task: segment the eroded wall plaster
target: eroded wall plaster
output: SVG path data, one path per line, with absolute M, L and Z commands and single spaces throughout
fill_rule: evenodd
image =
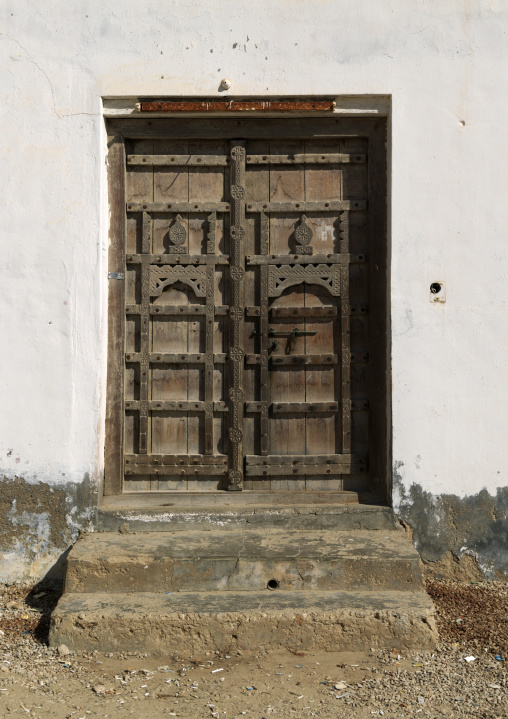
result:
M 10 479 L 4 478 L 0 483 L 0 568 L 0 582 L 25 581 L 36 581 L 44 577 L 62 580 L 62 562 L 68 549 L 83 530 L 93 529 L 96 511 L 93 500 L 90 479 L 86 476 L 81 483 L 67 483 L 59 488 L 42 482 L 28 483 L 19 478 Z
M 72 494 L 87 475 L 96 490 L 101 477 L 103 457 L 108 215 L 105 188 L 105 157 L 102 97 L 167 96 L 391 95 L 390 194 L 393 426 L 393 458 L 401 474 L 397 506 L 418 528 L 423 516 L 411 487 L 418 486 L 431 497 L 476 497 L 484 490 L 493 498 L 507 485 L 508 457 L 505 450 L 508 383 L 507 250 L 508 204 L 504 200 L 508 147 L 507 57 L 508 5 L 502 0 L 379 1 L 331 0 L 238 0 L 232 5 L 215 0 L 204 3 L 119 0 L 46 0 L 2 0 L 0 4 L 0 49 L 2 200 L 0 277 L 2 410 L 0 414 L 0 472 L 10 479 L 20 477 L 28 484 Z M 446 303 L 429 302 L 429 285 L 437 280 L 446 283 Z M 52 535 L 43 518 L 32 521 L 36 536 Z M 224 76 L 233 82 L 229 91 L 218 93 Z
M 422 558 L 434 574 L 461 579 L 478 579 L 482 577 L 490 579 L 508 579 L 508 487 L 499 488 L 492 495 L 485 488 L 473 495 L 462 497 L 448 492 L 437 495 L 433 494 L 417 483 L 406 484 L 403 480 L 403 465 L 395 467 L 394 504 L 399 516 L 411 528 L 413 541 Z

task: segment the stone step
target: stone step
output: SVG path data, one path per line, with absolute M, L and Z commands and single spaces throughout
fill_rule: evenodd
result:
M 398 532 L 360 531 L 350 532 L 327 530 L 318 531 L 273 529 L 269 531 L 243 530 L 224 532 L 192 529 L 186 532 L 122 534 L 104 533 L 90 534 L 77 542 L 68 556 L 66 592 L 82 593 L 103 592 L 160 592 L 169 591 L 208 592 L 217 590 L 236 591 L 263 591 L 269 586 L 286 591 L 295 590 L 345 590 L 364 589 L 421 591 L 423 587 L 419 556 L 403 534 Z
M 272 498 L 265 496 L 271 493 L 255 493 L 260 496 L 245 498 L 246 493 L 222 493 L 220 497 L 206 496 L 190 497 L 188 493 L 184 495 L 151 495 L 143 492 L 141 497 L 128 495 L 106 498 L 97 513 L 97 528 L 102 531 L 158 532 L 172 530 L 188 531 L 190 527 L 197 528 L 219 528 L 222 532 L 243 528 L 272 529 L 336 529 L 344 531 L 364 530 L 403 531 L 391 508 L 366 504 L 346 504 L 330 501 L 330 493 L 320 502 L 315 502 L 306 492 L 292 493 L 297 497 L 288 497 L 296 504 L 277 506 L 281 493 Z M 201 500 L 208 500 L 202 507 Z
M 137 651 L 192 658 L 214 650 L 230 653 L 239 650 L 288 648 L 299 651 L 336 651 L 361 650 L 376 647 L 433 649 L 437 641 L 432 602 L 424 592 L 319 592 L 265 592 L 159 593 L 140 592 L 131 594 L 87 593 L 65 593 L 52 616 L 49 639 L 52 647 L 64 643 L 73 651 L 90 651 L 99 647 L 103 651 Z

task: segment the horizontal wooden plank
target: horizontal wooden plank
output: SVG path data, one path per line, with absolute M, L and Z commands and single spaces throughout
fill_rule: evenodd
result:
M 279 319 L 316 318 L 333 318 L 338 316 L 338 311 L 336 307 L 312 307 L 298 308 L 285 307 L 281 308 L 270 308 L 270 316 L 272 320 Z M 368 305 L 350 305 L 348 314 L 356 316 L 368 313 Z M 260 316 L 260 306 L 246 306 L 245 313 L 248 318 Z
M 284 265 L 288 264 L 292 265 L 299 264 L 303 265 L 314 264 L 333 264 L 346 265 L 354 263 L 361 263 L 366 261 L 367 257 L 365 254 L 329 254 L 325 255 L 319 254 L 317 255 L 308 255 L 304 256 L 296 255 L 250 255 L 246 256 L 246 261 L 248 265 Z
M 259 202 L 247 203 L 246 208 L 247 212 L 281 213 L 292 212 L 298 213 L 303 212 L 335 212 L 357 210 L 365 210 L 367 206 L 366 200 L 349 200 L 345 201 L 318 201 L 306 202 L 302 201 L 296 202 L 271 202 L 267 203 Z
M 287 366 L 298 365 L 332 365 L 340 364 L 343 359 L 341 355 L 334 354 L 314 355 L 292 355 L 286 356 L 272 356 L 271 361 L 273 365 L 283 365 Z M 364 363 L 368 361 L 368 353 L 350 353 L 350 360 L 352 364 Z
M 138 110 L 142 112 L 184 113 L 195 112 L 282 112 L 295 111 L 299 112 L 306 111 L 333 111 L 335 107 L 335 101 L 331 99 L 323 100 L 310 99 L 300 100 L 219 100 L 146 100 L 137 104 Z
M 176 353 L 149 353 L 149 363 L 183 364 L 187 364 L 204 363 L 206 360 L 206 354 Z M 128 353 L 124 356 L 127 362 L 139 362 L 143 359 L 141 353 Z M 222 353 L 217 353 L 213 355 L 213 360 L 215 364 L 224 364 L 227 359 L 227 355 Z
M 228 459 L 227 455 L 205 455 L 197 454 L 193 455 L 179 454 L 175 455 L 169 454 L 125 454 L 125 465 L 142 465 L 151 464 L 155 466 L 166 465 L 192 466 L 195 465 L 212 465 L 223 466 L 227 465 Z
M 299 403 L 276 403 L 271 405 L 272 412 L 279 413 L 322 412 L 337 411 L 339 406 L 337 402 L 319 402 L 309 403 L 301 402 Z M 351 410 L 358 411 L 368 410 L 369 404 L 367 400 L 353 400 L 351 403 Z M 255 413 L 260 412 L 263 404 L 254 400 L 254 402 L 245 402 L 245 412 L 250 413 Z
M 270 315 L 272 319 L 278 319 L 307 318 L 311 317 L 316 318 L 337 317 L 337 307 L 316 307 L 294 308 L 286 307 L 284 308 L 272 308 L 270 311 Z
M 277 355 L 270 357 L 270 363 L 275 366 L 281 366 L 336 365 L 342 362 L 342 355 L 332 354 L 315 355 L 309 354 L 292 354 L 290 355 Z M 352 364 L 360 364 L 368 362 L 368 353 L 350 353 L 350 360 Z M 257 354 L 245 354 L 245 361 L 247 365 L 257 365 L 261 363 L 261 355 Z
M 213 118 L 217 121 L 204 123 L 201 117 L 166 116 L 158 118 L 124 117 L 116 119 L 108 119 L 108 135 L 124 137 L 132 139 L 196 139 L 200 140 L 216 138 L 227 139 L 234 137 L 258 139 L 262 138 L 271 139 L 278 137 L 300 139 L 305 138 L 318 140 L 344 138 L 378 138 L 382 143 L 386 140 L 386 121 L 378 117 L 339 117 L 331 113 L 324 117 L 295 116 L 254 118 L 250 117 L 229 117 Z
M 299 355 L 293 354 L 291 355 L 279 355 L 270 357 L 270 362 L 274 365 L 288 365 L 292 366 L 297 365 L 322 365 L 337 364 L 338 360 L 338 356 L 335 354 L 317 355 Z M 247 365 L 255 365 L 260 364 L 260 354 L 247 354 L 245 357 L 245 361 Z
M 310 454 L 306 455 L 246 455 L 246 466 L 260 466 L 275 465 L 296 466 L 301 464 L 310 465 L 319 465 L 324 466 L 350 464 L 352 463 L 361 464 L 366 464 L 368 457 L 366 454 L 327 454 L 313 455 Z
M 169 265 L 227 265 L 230 261 L 230 257 L 226 255 L 198 255 L 176 254 L 163 254 L 159 255 L 139 254 L 128 254 L 126 257 L 127 264 Z
M 226 475 L 228 471 L 226 467 L 210 465 L 175 466 L 167 465 L 155 465 L 151 464 L 141 465 L 131 465 L 125 468 L 125 475 L 148 475 L 181 476 L 200 476 L 204 475 L 209 476 Z
M 366 472 L 368 459 L 367 455 L 353 454 L 336 454 L 334 455 L 272 455 L 266 456 L 250 455 L 246 456 L 246 476 L 274 476 L 295 475 L 328 476 L 340 474 L 352 474 Z
M 333 465 L 327 466 L 311 464 L 303 464 L 292 467 L 287 465 L 272 465 L 264 467 L 256 466 L 248 466 L 245 471 L 246 476 L 279 476 L 294 475 L 299 476 L 303 475 L 326 476 L 331 476 L 345 474 L 354 474 L 361 473 L 366 471 L 366 465 L 362 464 L 349 463 L 345 463 L 341 465 Z
M 338 364 L 340 360 L 340 356 L 336 354 L 325 354 L 321 355 L 303 354 L 299 355 L 294 354 L 290 355 L 278 355 L 270 357 L 271 363 L 275 365 L 321 365 Z M 206 353 L 149 353 L 149 363 L 174 364 L 197 364 L 206 362 Z M 364 363 L 368 361 L 368 353 L 351 353 L 350 358 L 352 363 Z M 247 365 L 255 365 L 260 364 L 260 354 L 245 354 L 245 361 Z M 214 353 L 213 358 L 214 364 L 223 364 L 228 361 L 229 355 L 225 353 Z M 125 355 L 126 362 L 139 362 L 143 359 L 141 353 L 131 353 Z
M 290 354 L 292 355 L 279 355 L 271 357 L 271 363 L 274 365 L 284 365 L 288 366 L 301 365 L 324 365 L 337 364 L 338 360 L 338 356 L 335 354 L 313 355 L 309 354 L 310 355 L 301 354 L 303 355 Z
M 206 315 L 206 305 L 150 305 L 150 315 L 173 316 L 183 316 Z M 224 305 L 215 305 L 214 310 L 215 316 L 224 316 L 228 315 L 229 307 Z M 137 315 L 141 314 L 141 305 L 126 305 L 126 314 L 131 315 Z
M 170 213 L 215 212 L 229 212 L 231 204 L 223 202 L 175 202 L 171 203 L 159 202 L 154 202 L 140 203 L 132 201 L 127 201 L 127 212 L 138 212 L 143 211 L 161 213 Z
M 204 167 L 225 166 L 229 164 L 230 160 L 229 156 L 223 155 L 164 155 L 128 155 L 127 160 L 127 164 L 131 166 L 175 166 L 191 166 Z
M 247 164 L 258 165 L 278 165 L 282 164 L 286 165 L 303 164 L 365 164 L 367 159 L 367 155 L 362 153 L 302 153 L 298 154 L 264 155 L 248 155 L 246 159 Z
M 317 413 L 333 411 L 338 411 L 338 402 L 331 402 L 279 402 L 271 404 L 271 409 L 273 413 L 290 413 L 294 412 L 298 413 L 305 412 L 313 412 Z
M 206 402 L 200 401 L 188 401 L 152 400 L 148 402 L 148 409 L 152 411 L 174 411 L 178 412 L 199 411 L 205 411 Z M 140 400 L 127 400 L 125 403 L 126 410 L 140 410 Z M 218 401 L 213 403 L 214 412 L 228 412 L 228 406 L 226 402 L 220 402 Z

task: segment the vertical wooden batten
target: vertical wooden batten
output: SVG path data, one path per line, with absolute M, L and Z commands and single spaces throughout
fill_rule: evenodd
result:
M 121 493 L 123 488 L 124 420 L 124 366 L 125 344 L 125 279 L 108 279 L 108 341 L 105 444 L 105 463 L 104 494 L 107 496 Z M 125 240 L 126 224 L 125 201 L 125 146 L 123 137 L 117 134 L 109 138 L 108 167 L 108 189 L 110 213 L 109 242 L 109 272 L 121 273 L 125 278 Z

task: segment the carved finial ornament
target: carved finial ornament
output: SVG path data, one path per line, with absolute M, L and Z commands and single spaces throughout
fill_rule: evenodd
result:
M 169 230 L 169 238 L 173 245 L 180 246 L 185 242 L 187 234 L 185 229 L 182 223 L 182 217 L 178 213 L 173 224 Z
M 304 254 L 311 255 L 314 249 L 309 244 L 313 236 L 312 230 L 307 223 L 307 219 L 305 214 L 303 214 L 300 221 L 300 225 L 295 230 L 295 238 L 298 246 L 295 251 L 300 254 Z

